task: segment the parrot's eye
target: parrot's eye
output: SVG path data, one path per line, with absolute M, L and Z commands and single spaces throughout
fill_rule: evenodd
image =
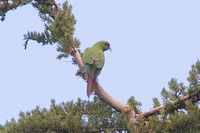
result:
M 111 52 L 111 48 L 109 43 L 106 43 L 105 46 L 106 46 L 106 50 L 110 50 Z
M 109 43 L 104 44 L 107 46 L 105 47 L 108 47 L 109 49 L 110 45 Z

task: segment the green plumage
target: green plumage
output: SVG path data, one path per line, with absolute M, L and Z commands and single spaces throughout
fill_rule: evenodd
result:
M 92 71 L 95 71 L 95 69 L 102 69 L 105 61 L 104 53 L 103 52 L 100 48 L 94 46 L 90 48 L 88 48 L 84 51 L 83 58 L 84 65 L 85 63 L 91 65 L 92 65 L 94 70 Z
M 86 48 L 84 52 L 83 53 L 83 62 L 85 66 L 87 81 L 87 93 L 88 97 L 94 92 L 97 84 L 96 80 L 98 75 L 99 75 L 104 65 L 105 61 L 104 51 L 110 49 L 110 44 L 106 41 L 99 41 L 91 47 L 90 48 Z

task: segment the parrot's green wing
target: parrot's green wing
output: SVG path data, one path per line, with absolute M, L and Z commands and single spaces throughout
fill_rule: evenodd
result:
M 88 48 L 84 51 L 83 56 L 83 63 L 86 64 L 91 65 L 92 70 L 95 71 L 98 69 L 102 69 L 104 65 L 105 61 L 105 59 L 104 54 L 102 50 L 95 47 L 90 47 L 92 48 Z

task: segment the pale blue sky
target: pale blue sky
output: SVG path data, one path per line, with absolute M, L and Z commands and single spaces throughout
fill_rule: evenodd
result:
M 95 0 L 74 1 L 70 0 L 73 7 L 74 14 L 77 20 L 75 36 L 79 38 L 81 42 L 81 48 L 82 50 L 99 40 L 107 40 L 111 43 L 112 53 L 106 51 L 106 63 L 99 78 L 101 84 L 109 94 L 125 103 L 130 96 L 134 96 L 143 104 L 142 109 L 146 110 L 152 107 L 152 97 L 160 97 L 160 92 L 163 87 L 166 86 L 171 77 L 175 77 L 181 82 L 187 84 L 186 80 L 190 67 L 200 56 L 200 0 L 194 0 L 190 1 L 186 0 L 142 0 L 138 1 L 134 0 L 109 0 L 105 0 L 93 1 Z M 60 61 L 56 59 L 57 54 L 56 46 L 47 46 L 43 47 L 35 42 L 30 42 L 26 52 L 23 47 L 23 35 L 29 30 L 42 31 L 43 25 L 38 16 L 37 11 L 30 6 L 26 6 L 8 13 L 5 21 L 0 23 L 0 35 L 1 39 L 0 52 L 0 103 L 1 107 L 0 114 L 0 125 L 13 117 L 17 118 L 20 111 L 25 111 L 33 109 L 37 104 L 41 107 L 49 107 L 50 101 L 53 97 L 59 103 L 71 100 L 75 100 L 79 97 L 87 100 L 86 91 L 86 86 L 83 80 L 73 75 L 77 71 L 77 67 L 68 62 Z

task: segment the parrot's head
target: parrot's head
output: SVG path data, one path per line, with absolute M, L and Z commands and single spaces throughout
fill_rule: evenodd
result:
M 100 41 L 95 44 L 98 45 L 103 51 L 110 50 L 111 51 L 110 43 L 106 41 Z

